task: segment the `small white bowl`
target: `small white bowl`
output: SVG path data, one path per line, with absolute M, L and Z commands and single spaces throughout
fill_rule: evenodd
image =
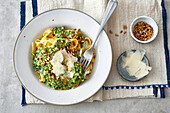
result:
M 158 26 L 156 22 L 155 23 L 155 19 L 154 21 L 151 17 L 145 16 L 141 16 L 136 18 L 135 18 L 131 24 L 130 27 L 130 33 L 134 40 L 135 40 L 140 43 L 148 43 L 152 41 L 157 37 L 158 31 Z M 133 27 L 134 27 L 136 23 L 141 22 L 141 21 L 145 22 L 153 27 L 154 31 L 154 34 L 149 40 L 145 41 L 138 40 L 134 35 L 133 32 Z

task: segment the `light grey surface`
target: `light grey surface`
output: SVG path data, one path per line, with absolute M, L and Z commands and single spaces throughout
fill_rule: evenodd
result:
M 81 103 L 76 105 L 68 106 L 43 105 L 30 105 L 23 107 L 22 108 L 20 104 L 21 100 L 21 85 L 18 80 L 16 75 L 14 72 L 12 61 L 13 50 L 9 50 L 6 46 L 14 46 L 15 41 L 17 36 L 19 32 L 19 1 L 17 0 L 0 0 L 0 15 L 1 13 L 0 20 L 1 33 L 0 42 L 0 66 L 1 64 L 0 73 L 1 71 L 0 80 L 0 113 L 21 113 L 25 112 L 32 113 L 49 113 L 47 112 L 54 113 L 84 113 L 88 112 L 97 113 L 106 113 L 104 112 L 111 113 L 123 112 L 128 113 L 137 113 L 135 112 L 142 113 L 170 113 L 170 89 L 166 90 L 166 98 L 164 99 L 119 99 L 100 102 L 86 103 Z M 167 10 L 168 15 L 168 19 L 170 18 L 170 0 L 166 0 L 165 3 Z M 168 31 L 170 31 L 170 21 L 169 19 L 168 22 Z M 10 37 L 9 41 L 6 37 Z M 18 84 L 12 84 L 16 82 Z M 170 37 L 170 32 L 168 33 Z M 170 45 L 170 41 L 169 39 L 169 43 Z M 4 64 L 5 62 L 5 65 L 1 65 Z

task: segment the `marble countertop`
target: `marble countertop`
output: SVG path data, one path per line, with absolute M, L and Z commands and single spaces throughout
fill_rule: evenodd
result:
M 0 55 L 1 59 L 0 60 L 0 72 L 1 72 L 0 79 L 0 113 L 24 113 L 22 112 L 31 113 L 65 113 L 85 113 L 89 112 L 96 113 L 116 113 L 120 112 L 129 113 L 137 113 L 135 112 L 142 113 L 169 113 L 170 111 L 170 89 L 165 89 L 166 91 L 166 98 L 164 99 L 118 99 L 100 102 L 101 101 L 96 101 L 92 103 L 82 103 L 74 105 L 68 106 L 44 105 L 30 105 L 23 107 L 20 105 L 21 99 L 21 84 L 19 83 L 18 79 L 15 74 L 14 71 L 12 61 L 12 54 L 13 56 L 12 50 L 8 50 L 5 46 L 14 46 L 14 42 L 15 43 L 12 39 L 16 39 L 17 36 L 19 32 L 19 0 L 0 0 L 0 14 L 1 14 L 0 18 L 1 36 L 0 41 L 4 46 L 0 46 L 0 51 L 1 49 Z M 165 0 L 165 5 L 167 10 L 168 18 L 168 20 L 170 17 L 170 0 Z M 170 31 L 170 20 L 169 20 L 168 21 L 168 31 Z M 16 85 L 11 85 L 13 81 L 18 81 Z M 4 62 L 10 62 L 10 64 L 8 65 L 1 65 L 2 64 L 4 64 Z M 7 37 L 11 37 L 11 40 L 6 40 Z M 168 36 L 170 36 L 170 32 L 168 32 Z M 169 47 L 170 45 L 170 39 L 169 41 Z M 13 70 L 8 70 L 9 68 Z

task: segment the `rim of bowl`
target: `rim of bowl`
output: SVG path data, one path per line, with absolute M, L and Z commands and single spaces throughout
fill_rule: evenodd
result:
M 132 22 L 130 26 L 130 33 L 133 39 L 138 42 L 140 43 L 144 43 L 143 44 L 152 42 L 155 38 L 156 39 L 158 32 L 158 26 L 155 20 L 152 18 L 148 16 L 138 16 L 140 17 L 136 17 Z M 154 31 L 155 36 L 154 34 L 150 39 L 146 41 L 142 41 L 136 38 L 133 33 L 132 30 L 134 26 L 134 24 L 137 24 L 135 22 L 140 19 L 143 20 L 145 19 L 143 18 L 148 19 L 150 19 L 156 26 L 156 28 L 152 26 L 152 25 L 145 21 L 143 22 L 145 22 L 151 26 L 153 27 Z
M 102 84 L 100 88 L 98 88 L 98 90 L 93 94 L 89 97 L 78 102 L 69 104 L 57 104 L 50 102 L 48 102 L 39 98 L 34 94 L 28 90 L 26 86 L 25 87 L 19 77 L 18 73 L 17 73 L 15 65 L 16 65 L 15 62 L 15 54 L 14 56 L 15 52 L 15 48 L 20 35 L 22 32 L 30 22 L 31 22 L 36 18 L 41 15 L 48 12 L 56 10 L 70 10 L 79 12 L 84 14 L 91 18 L 97 23 L 100 25 L 100 23 L 95 19 L 91 16 L 86 13 L 75 9 L 67 8 L 56 8 L 54 9 L 48 10 L 41 13 L 34 17 L 27 23 L 26 23 L 19 33 L 19 35 L 18 35 L 14 45 L 13 52 L 13 63 L 14 69 L 18 79 L 21 84 L 25 89 L 26 90 L 34 97 L 38 99 L 43 102 L 54 105 L 66 106 L 73 105 L 84 102 L 86 100 L 93 96 L 99 91 L 102 86 L 106 81 L 107 80 L 111 70 L 112 64 L 112 59 L 113 61 L 112 56 L 112 47 L 111 50 L 111 60 L 110 67 L 107 78 L 105 80 Z M 106 34 L 107 38 L 108 36 L 105 30 L 103 30 Z M 111 42 L 110 45 L 111 47 Z M 110 40 L 109 41 L 110 43 Z

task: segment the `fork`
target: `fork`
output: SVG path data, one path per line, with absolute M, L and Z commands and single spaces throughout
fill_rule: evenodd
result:
M 105 25 L 115 9 L 116 9 L 118 2 L 117 4 L 117 0 L 111 0 L 108 2 L 108 6 L 107 4 L 106 10 L 103 17 L 101 24 L 99 28 L 96 36 L 90 48 L 84 52 L 80 60 L 80 63 L 82 63 L 82 67 L 86 70 L 90 63 L 92 59 L 93 55 L 93 48 L 101 32 L 102 32 Z

